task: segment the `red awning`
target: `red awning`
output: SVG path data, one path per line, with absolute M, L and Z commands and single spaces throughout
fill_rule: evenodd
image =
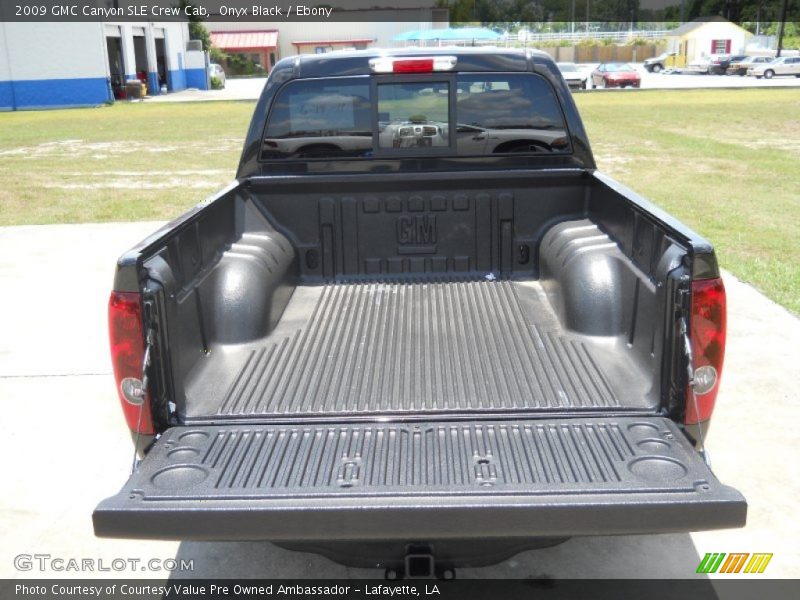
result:
M 225 32 L 212 32 L 211 35 L 212 44 L 222 50 L 239 50 L 246 49 L 277 48 L 278 31 L 274 30 L 269 31 L 247 31 Z

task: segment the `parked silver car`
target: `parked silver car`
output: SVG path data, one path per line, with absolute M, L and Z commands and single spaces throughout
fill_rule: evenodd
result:
M 643 64 L 646 70 L 651 73 L 658 73 L 667 68 L 668 58 L 676 56 L 676 52 L 665 52 L 657 56 L 645 60 Z
M 731 61 L 726 71 L 727 75 L 737 75 L 742 76 L 746 75 L 748 69 L 757 65 L 764 64 L 771 62 L 775 58 L 770 56 L 750 56 L 740 61 Z
M 571 90 L 578 89 L 587 89 L 587 85 L 588 75 L 578 69 L 577 64 L 570 62 L 559 62 L 557 65 L 568 85 Z
M 800 77 L 800 57 L 779 57 L 768 63 L 755 65 L 747 69 L 747 75 L 762 78 L 770 79 L 775 76 L 779 75 Z

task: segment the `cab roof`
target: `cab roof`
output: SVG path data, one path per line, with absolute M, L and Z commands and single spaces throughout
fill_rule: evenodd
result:
M 534 63 L 548 63 L 555 67 L 555 63 L 549 55 L 541 51 L 528 49 L 524 50 L 494 47 L 464 47 L 450 46 L 431 48 L 372 48 L 364 50 L 344 50 L 321 54 L 312 54 L 300 55 L 284 58 L 276 64 L 273 70 L 293 70 L 293 77 L 328 77 L 362 75 L 371 74 L 369 59 L 380 57 L 452 56 L 458 58 L 453 72 L 510 71 L 531 71 Z

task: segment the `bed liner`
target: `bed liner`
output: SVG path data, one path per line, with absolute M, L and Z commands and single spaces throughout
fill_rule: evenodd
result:
M 648 380 L 626 353 L 617 349 L 618 340 L 575 334 L 564 330 L 555 318 L 538 281 L 480 281 L 354 283 L 297 287 L 276 328 L 257 343 L 223 348 L 207 357 L 193 373 L 188 388 L 186 423 L 242 418 L 301 415 L 307 417 L 355 415 L 478 413 L 512 411 L 590 413 L 648 409 Z

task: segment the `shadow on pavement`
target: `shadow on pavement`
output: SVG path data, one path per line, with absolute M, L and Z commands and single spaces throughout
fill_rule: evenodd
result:
M 481 578 L 545 579 L 603 578 L 681 579 L 694 577 L 700 558 L 689 534 L 665 534 L 659 535 L 573 538 L 556 547 L 527 551 L 491 567 L 457 569 L 457 578 L 462 579 Z M 383 571 L 376 569 L 361 569 L 345 567 L 315 554 L 285 550 L 267 542 L 182 542 L 175 558 L 194 560 L 194 571 L 175 576 L 201 578 L 383 578 Z

